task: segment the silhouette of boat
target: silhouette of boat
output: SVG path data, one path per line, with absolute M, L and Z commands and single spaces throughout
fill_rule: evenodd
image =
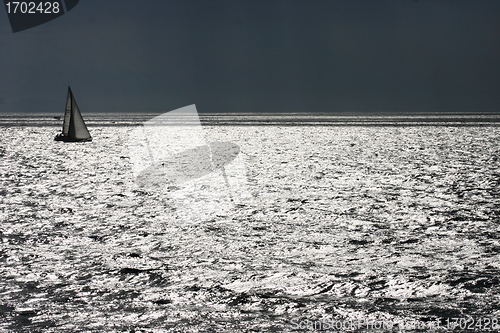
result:
M 63 123 L 62 133 L 59 134 L 53 139 L 57 141 L 72 142 L 79 142 L 92 141 L 92 138 L 88 130 L 82 117 L 78 107 L 75 99 L 69 86 Z

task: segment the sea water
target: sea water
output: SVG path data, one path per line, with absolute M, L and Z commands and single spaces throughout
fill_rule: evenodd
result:
M 127 141 L 132 130 L 155 115 L 84 115 L 94 141 L 87 143 L 66 143 L 52 141 L 61 123 L 52 115 L 2 115 L 0 150 L 0 302 L 1 330 L 123 331 L 133 329 L 151 332 L 174 330 L 189 331 L 217 331 L 322 329 L 352 322 L 360 329 L 371 329 L 366 325 L 421 328 L 431 322 L 447 327 L 455 318 L 491 324 L 498 316 L 500 261 L 499 221 L 500 157 L 499 128 L 495 116 L 473 117 L 468 116 L 395 118 L 315 115 L 200 115 L 206 142 L 231 142 L 239 147 L 245 168 L 245 186 L 251 196 L 214 215 L 191 221 L 181 220 L 171 188 L 157 191 L 136 186 Z

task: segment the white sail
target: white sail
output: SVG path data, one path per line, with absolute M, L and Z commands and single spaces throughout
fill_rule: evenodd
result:
M 75 99 L 70 89 L 69 91 L 71 98 L 71 114 L 69 126 L 68 136 L 73 139 L 78 140 L 87 140 L 91 138 L 90 134 L 85 124 L 78 107 Z
M 90 134 L 85 124 L 78 107 L 75 99 L 69 86 L 68 88 L 68 92 L 65 111 L 63 124 L 62 135 L 58 135 L 55 139 L 58 141 L 91 141 L 92 139 Z

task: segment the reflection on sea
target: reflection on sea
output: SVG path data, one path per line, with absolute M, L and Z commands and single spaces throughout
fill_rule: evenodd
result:
M 234 142 L 245 156 L 247 185 L 252 197 L 223 214 L 190 224 L 178 223 L 174 202 L 156 192 L 138 188 L 133 175 L 125 141 L 134 126 L 93 126 L 93 143 L 69 144 L 52 141 L 55 127 L 3 127 L 0 145 L 0 249 L 1 331 L 78 330 L 83 327 L 99 331 L 120 330 L 235 331 L 292 331 L 299 320 L 384 320 L 390 324 L 408 320 L 424 323 L 464 316 L 498 318 L 500 231 L 500 173 L 500 128 L 495 126 L 204 126 L 207 142 Z

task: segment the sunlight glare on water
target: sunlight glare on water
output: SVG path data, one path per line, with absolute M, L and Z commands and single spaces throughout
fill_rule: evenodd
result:
M 229 331 L 250 327 L 264 329 L 270 325 L 285 332 L 293 329 L 293 318 L 344 320 L 358 318 L 412 319 L 423 322 L 446 316 L 498 316 L 499 240 L 499 129 L 495 126 L 270 126 L 220 126 L 202 123 L 205 142 L 230 142 L 239 147 L 245 168 L 245 182 L 250 196 L 224 211 L 190 224 L 179 223 L 177 198 L 139 187 L 127 143 L 134 126 L 88 126 L 94 140 L 89 143 L 54 143 L 55 126 L 3 127 L 0 145 L 0 247 L 1 330 L 52 328 L 77 331 L 89 326 L 96 330 L 161 327 Z

